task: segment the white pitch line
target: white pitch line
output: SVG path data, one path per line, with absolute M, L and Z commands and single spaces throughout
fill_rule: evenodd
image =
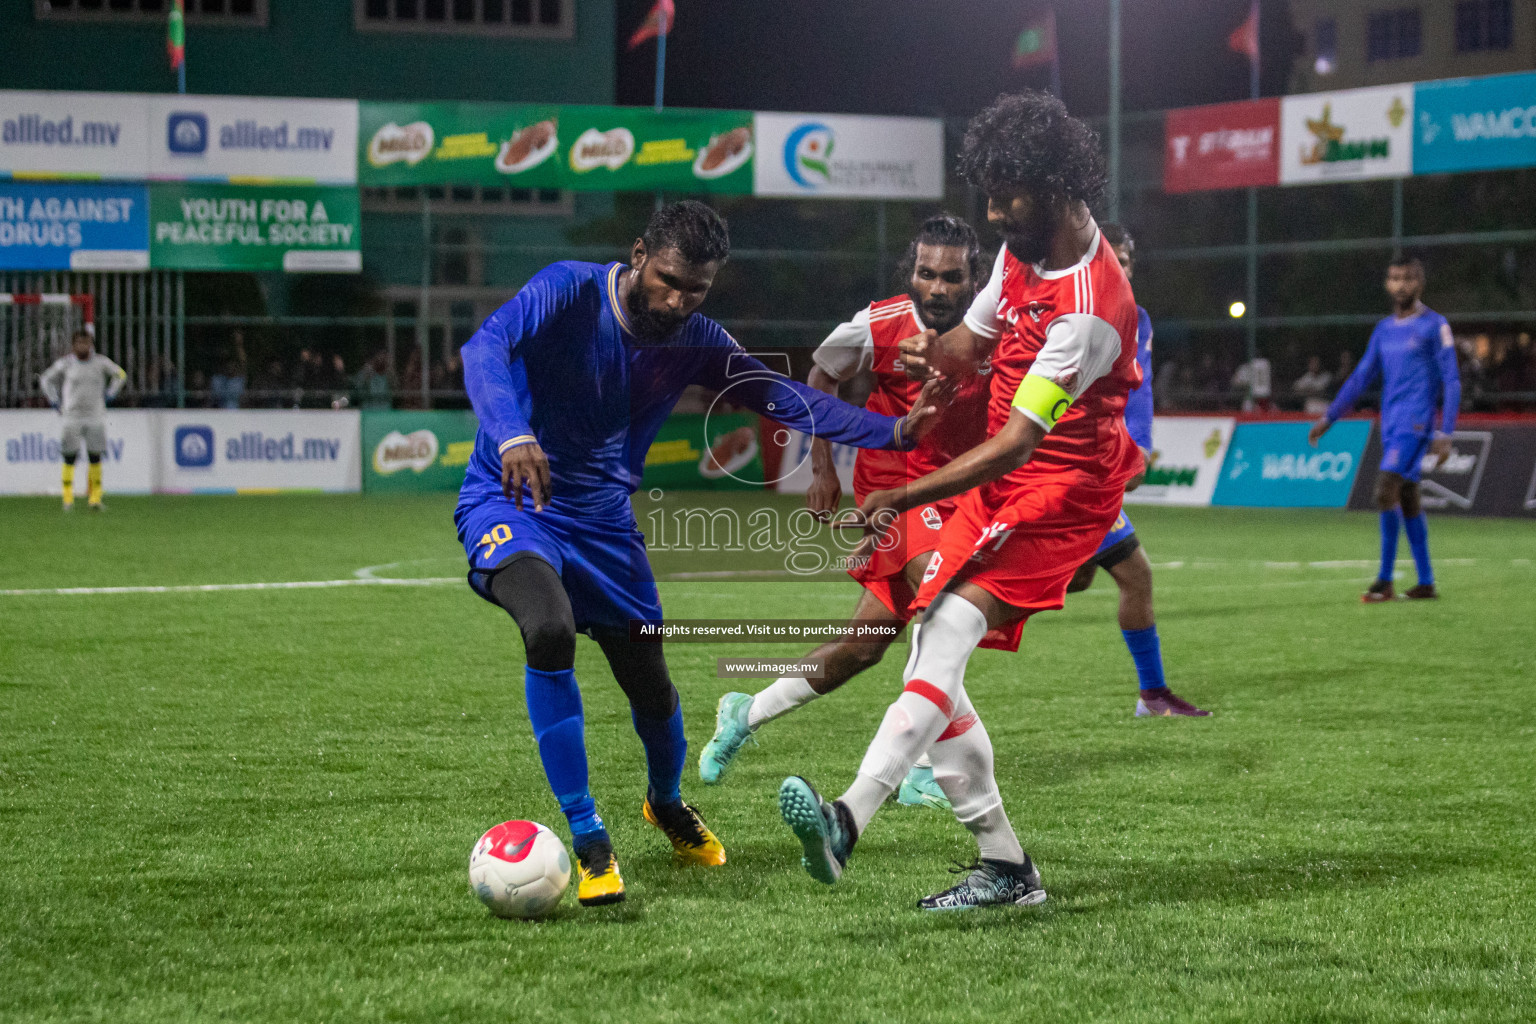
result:
M 362 586 L 432 586 L 463 583 L 462 578 L 456 577 L 410 579 L 400 578 L 355 578 L 327 580 L 184 585 L 100 587 L 80 587 L 41 589 L 0 589 L 0 597 L 65 596 L 86 596 L 138 594 L 206 593 L 211 592 L 319 589 Z

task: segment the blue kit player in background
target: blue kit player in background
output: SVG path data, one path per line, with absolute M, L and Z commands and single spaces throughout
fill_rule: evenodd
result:
M 1094 556 L 1080 568 L 1067 587 L 1068 594 L 1083 591 L 1091 585 L 1098 568 L 1104 568 L 1119 588 L 1118 623 L 1137 670 L 1140 691 L 1134 715 L 1204 717 L 1210 714 L 1175 695 L 1166 684 L 1158 632 L 1155 622 L 1151 565 L 1124 510 Z M 1142 371 L 1142 383 L 1128 395 L 1124 416 L 1127 429 L 1150 466 L 1153 451 L 1152 326 L 1148 313 L 1138 305 L 1137 359 Z M 1134 276 L 1135 240 L 1122 225 L 1101 224 L 1101 232 L 1112 247 L 1129 281 Z
M 1322 420 L 1313 426 L 1309 438 L 1314 447 L 1335 421 L 1350 411 L 1365 390 L 1381 381 L 1381 431 L 1383 454 L 1376 490 L 1381 532 L 1381 563 L 1378 577 L 1361 598 L 1369 604 L 1394 599 L 1393 581 L 1400 526 L 1407 534 L 1419 582 L 1403 595 L 1413 600 L 1438 598 L 1428 549 L 1427 520 L 1421 506 L 1420 478 L 1427 451 L 1434 469 L 1450 454 L 1461 392 L 1455 343 L 1447 320 L 1421 303 L 1425 280 L 1424 268 L 1417 258 L 1395 259 L 1388 267 L 1385 286 L 1394 304 L 1394 315 L 1377 323 L 1364 356 L 1342 387 Z
M 640 480 L 646 452 L 686 386 L 729 389 L 733 400 L 794 429 L 857 447 L 910 450 L 938 408 L 922 399 L 903 420 L 870 413 L 766 370 L 714 322 L 696 313 L 730 251 L 725 225 L 708 206 L 688 200 L 659 209 L 632 248 L 629 264 L 558 263 L 544 269 L 485 323 L 462 349 L 466 386 L 480 423 L 476 444 L 454 517 L 470 562 L 469 583 L 479 595 L 506 610 L 520 629 L 526 652 L 525 691 L 528 710 L 546 777 L 568 821 L 578 862 L 578 901 L 587 906 L 614 903 L 625 898 L 613 847 L 590 791 L 581 696 L 574 673 L 576 634 L 583 631 L 598 643 L 629 702 L 649 771 L 642 816 L 666 835 L 679 858 L 699 865 L 723 865 L 725 849 L 679 792 L 686 750 L 678 692 L 670 680 L 661 643 L 631 639 L 631 622 L 662 619 L 658 593 L 629 500 Z

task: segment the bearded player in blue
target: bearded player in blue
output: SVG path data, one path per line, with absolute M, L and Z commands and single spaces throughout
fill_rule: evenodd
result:
M 1099 567 L 1112 577 L 1119 591 L 1118 621 L 1138 676 L 1139 692 L 1134 714 L 1138 717 L 1203 717 L 1211 714 L 1176 695 L 1167 685 L 1154 611 L 1152 566 L 1124 509 L 1092 558 L 1079 569 L 1067 587 L 1068 594 L 1089 589 Z M 1137 360 L 1142 372 L 1142 383 L 1129 394 L 1123 415 L 1128 433 L 1144 454 L 1149 469 L 1154 456 L 1152 434 L 1154 411 L 1152 380 L 1152 325 L 1147 311 L 1138 305 Z M 1105 240 L 1111 244 L 1128 280 L 1133 280 L 1135 265 L 1135 240 L 1128 230 L 1120 224 L 1106 223 L 1100 226 Z
M 937 408 L 923 399 L 905 420 L 872 414 L 768 371 L 714 322 L 696 313 L 729 253 L 726 227 L 708 206 L 688 200 L 659 209 L 633 247 L 628 265 L 562 262 L 543 269 L 462 347 L 466 386 L 480 423 L 475 448 L 454 517 L 470 562 L 469 581 L 476 593 L 507 611 L 520 629 L 526 652 L 525 687 L 527 707 L 546 776 L 569 825 L 578 862 L 578 902 L 588 906 L 621 902 L 624 891 L 611 840 L 590 793 L 581 696 L 574 673 L 576 634 L 582 631 L 598 643 L 631 706 L 633 724 L 645 750 L 649 777 L 642 816 L 666 835 L 679 858 L 698 865 L 723 865 L 726 851 L 679 791 L 686 750 L 678 692 L 670 680 L 660 642 L 632 639 L 632 623 L 660 621 L 661 603 L 629 499 L 640 481 L 646 452 L 686 385 L 701 384 L 787 426 L 858 448 L 912 448 Z
M 1334 422 L 1350 411 L 1363 392 L 1381 379 L 1381 430 L 1383 453 L 1376 491 L 1381 533 L 1381 562 L 1378 578 L 1361 597 L 1367 603 L 1390 601 L 1395 597 L 1393 582 L 1400 526 L 1407 534 L 1419 582 L 1403 596 L 1412 599 L 1438 598 L 1428 547 L 1427 520 L 1421 505 L 1420 478 L 1428 451 L 1430 468 L 1437 466 L 1450 454 L 1461 391 L 1455 344 L 1447 319 L 1422 304 L 1425 271 L 1419 259 L 1395 259 L 1388 267 L 1385 286 L 1394 304 L 1394 315 L 1378 322 L 1361 362 L 1343 385 L 1324 418 L 1313 426 L 1308 437 L 1314 447 Z

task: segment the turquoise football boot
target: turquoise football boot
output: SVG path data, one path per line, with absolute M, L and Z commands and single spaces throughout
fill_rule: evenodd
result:
M 900 804 L 910 806 L 926 806 L 942 810 L 952 810 L 952 805 L 935 779 L 932 767 L 914 765 L 903 780 L 899 788 L 897 798 Z
M 700 753 L 699 766 L 701 780 L 707 784 L 715 784 L 720 781 L 746 741 L 754 736 L 748 725 L 748 713 L 754 700 L 751 694 L 731 692 L 723 695 L 717 704 L 717 726 L 713 736 Z

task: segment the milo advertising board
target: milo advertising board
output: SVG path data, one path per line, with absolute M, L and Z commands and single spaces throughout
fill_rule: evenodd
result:
M 472 412 L 432 411 L 366 411 L 362 413 L 363 467 L 363 490 L 373 493 L 408 491 L 455 491 L 461 485 L 474 448 L 478 422 Z
M 559 188 L 575 190 L 664 190 L 748 194 L 752 192 L 753 114 L 743 111 L 673 109 L 658 113 L 646 108 L 469 103 L 364 103 L 360 112 L 359 177 L 363 186 L 415 186 L 429 184 L 467 183 L 514 188 Z
M 759 488 L 764 486 L 764 471 L 758 431 L 758 417 L 745 413 L 703 415 L 680 414 L 669 417 L 646 455 L 641 487 L 667 490 L 706 490 Z

